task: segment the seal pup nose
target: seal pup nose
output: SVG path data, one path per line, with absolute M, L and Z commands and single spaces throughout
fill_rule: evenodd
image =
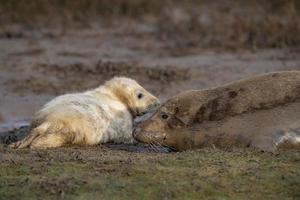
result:
M 155 110 L 159 108 L 160 104 L 161 105 L 159 101 L 157 101 L 155 102 L 149 106 L 148 111 L 148 113 L 154 112 Z
M 161 104 L 158 100 L 157 102 L 155 102 L 153 106 L 154 108 L 158 108 Z

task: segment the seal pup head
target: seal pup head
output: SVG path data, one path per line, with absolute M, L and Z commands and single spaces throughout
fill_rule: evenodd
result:
M 143 115 L 146 113 L 151 112 L 155 110 L 159 107 L 160 103 L 160 101 L 154 96 L 146 90 L 134 80 L 129 78 L 123 77 L 115 77 L 105 83 L 104 87 L 108 89 L 114 96 L 127 106 L 133 116 L 134 117 Z

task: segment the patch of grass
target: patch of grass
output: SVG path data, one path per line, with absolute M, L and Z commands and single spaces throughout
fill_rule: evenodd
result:
M 21 151 L 23 160 L 15 160 L 13 165 L 11 160 L 0 162 L 0 199 L 28 199 L 32 198 L 55 199 L 59 198 L 72 199 L 189 199 L 294 199 L 300 198 L 300 168 L 299 151 L 284 151 L 277 154 L 264 153 L 246 150 L 223 151 L 206 149 L 179 153 L 160 154 L 156 153 L 131 153 L 124 151 L 112 150 L 95 147 L 93 148 L 48 150 L 40 152 L 32 151 Z M 1 154 L 4 159 L 8 153 L 12 159 L 19 156 L 20 151 L 6 150 L 2 149 Z

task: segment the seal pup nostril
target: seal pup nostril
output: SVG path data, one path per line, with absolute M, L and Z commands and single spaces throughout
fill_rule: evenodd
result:
M 150 105 L 149 106 L 147 110 L 149 110 L 145 113 L 143 114 L 151 113 L 158 109 L 160 105 L 160 103 L 158 102 L 156 102 Z
M 161 104 L 160 102 L 156 102 L 154 106 L 154 108 L 158 108 Z

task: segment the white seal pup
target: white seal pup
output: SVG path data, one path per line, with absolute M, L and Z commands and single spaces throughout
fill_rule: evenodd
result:
M 116 77 L 97 88 L 81 93 L 67 94 L 59 96 L 49 102 L 39 111 L 35 115 L 31 124 L 29 134 L 22 140 L 9 145 L 14 148 L 53 148 L 71 144 L 92 145 L 109 142 L 122 143 L 132 143 L 134 140 L 132 136 L 133 120 L 136 116 L 140 116 L 148 112 L 155 110 L 160 105 L 159 100 L 147 91 L 134 80 L 123 77 Z

